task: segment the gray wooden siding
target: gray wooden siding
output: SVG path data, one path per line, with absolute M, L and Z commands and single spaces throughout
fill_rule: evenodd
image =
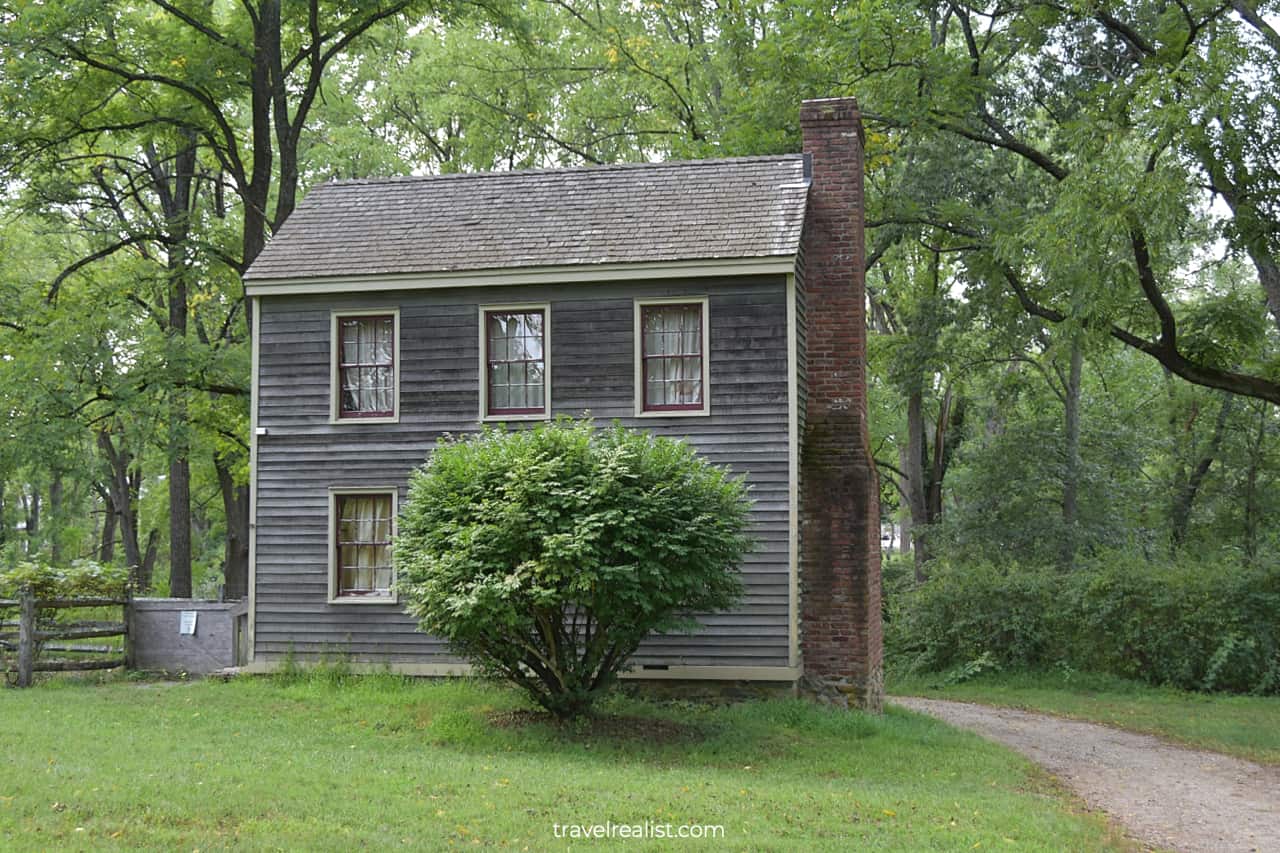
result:
M 327 603 L 329 488 L 395 484 L 403 501 L 407 478 L 443 432 L 464 433 L 478 429 L 479 393 L 478 305 L 490 303 L 551 302 L 551 406 L 554 414 L 591 415 L 687 439 L 710 460 L 746 474 L 752 487 L 754 530 L 759 545 L 741 566 L 748 594 L 735 612 L 703 617 L 704 629 L 695 634 L 651 637 L 635 660 L 637 664 L 783 666 L 788 664 L 788 463 L 785 281 L 779 276 L 675 282 L 433 290 L 347 295 L 262 297 L 260 306 L 258 426 L 268 431 L 258 439 L 257 488 L 255 657 L 270 662 L 291 650 L 300 657 L 346 654 L 357 660 L 380 662 L 453 663 L 442 642 L 417 632 L 413 620 L 394 605 L 332 605 Z M 709 295 L 711 413 L 710 417 L 634 418 L 633 298 Z M 375 307 L 400 308 L 400 421 L 395 424 L 330 423 L 330 311 Z

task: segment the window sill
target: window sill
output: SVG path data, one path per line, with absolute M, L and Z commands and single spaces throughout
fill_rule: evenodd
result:
M 332 425 L 354 425 L 377 424 L 392 424 L 399 423 L 399 415 L 391 416 L 365 417 L 331 417 L 329 423 Z
M 398 605 L 399 601 L 397 596 L 366 596 L 360 597 L 354 596 L 330 597 L 327 604 L 334 605 Z
M 684 417 L 705 417 L 711 414 L 709 407 L 702 409 L 670 410 L 663 411 L 661 410 L 652 410 L 648 411 L 637 409 L 634 416 L 638 418 L 661 418 Z
M 481 423 L 496 423 L 522 421 L 551 421 L 551 416 L 549 412 L 533 414 L 485 415 L 480 418 Z

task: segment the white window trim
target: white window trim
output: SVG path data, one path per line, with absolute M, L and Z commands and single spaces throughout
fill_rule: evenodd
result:
M 633 351 L 634 373 L 634 415 L 638 418 L 704 417 L 710 415 L 711 385 L 709 320 L 709 298 L 705 296 L 681 296 L 671 297 L 634 299 Z M 696 303 L 701 305 L 702 367 L 703 379 L 702 409 L 694 409 L 662 411 L 645 411 L 644 404 L 643 369 L 642 308 L 646 306 Z
M 386 605 L 399 603 L 398 594 L 394 591 L 395 575 L 393 567 L 391 594 L 386 596 L 339 596 L 338 591 L 337 568 L 337 529 L 338 525 L 337 506 L 339 497 L 353 495 L 391 495 L 391 532 L 393 543 L 398 530 L 398 487 L 388 485 L 368 487 L 333 487 L 329 489 L 327 534 L 328 546 L 328 603 L 338 605 Z
M 348 425 L 398 423 L 400 418 L 401 330 L 400 308 L 374 308 L 331 311 L 331 332 L 330 423 Z M 390 314 L 393 318 L 393 412 L 392 416 L 368 417 L 342 417 L 340 413 L 340 342 L 338 322 L 339 317 L 384 316 Z
M 492 304 L 479 306 L 478 320 L 479 334 L 479 421 L 489 423 L 524 421 L 550 421 L 552 412 L 551 383 L 552 366 L 551 361 L 552 318 L 550 302 L 534 303 Z M 542 413 L 494 415 L 488 413 L 487 339 L 486 314 L 493 312 L 525 312 L 542 310 L 544 319 L 543 339 L 544 387 L 544 407 Z

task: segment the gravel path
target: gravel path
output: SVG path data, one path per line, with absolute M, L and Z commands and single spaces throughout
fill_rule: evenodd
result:
M 1092 807 L 1105 811 L 1142 843 L 1183 851 L 1280 851 L 1280 769 L 1214 753 L 1175 746 L 1154 737 L 1043 714 L 950 701 L 903 697 L 890 701 L 1010 746 L 1041 765 L 1067 784 Z

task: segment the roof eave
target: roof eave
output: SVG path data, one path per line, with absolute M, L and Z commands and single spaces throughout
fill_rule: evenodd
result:
M 518 267 L 435 272 L 289 277 L 256 277 L 251 274 L 245 276 L 245 292 L 247 296 L 337 293 L 432 289 L 455 287 L 490 287 L 524 285 L 579 284 L 626 280 L 650 280 L 751 275 L 785 274 L 795 271 L 796 253 L 745 258 L 687 260 Z

